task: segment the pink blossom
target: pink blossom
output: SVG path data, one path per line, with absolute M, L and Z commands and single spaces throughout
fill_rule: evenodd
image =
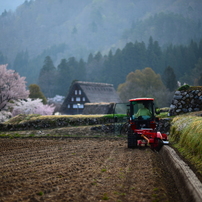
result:
M 11 101 L 21 99 L 26 99 L 28 96 L 30 91 L 26 90 L 26 85 L 25 77 L 20 77 L 20 75 L 16 72 L 13 70 L 7 70 L 7 65 L 0 65 L 0 110 L 4 109 L 5 108 L 9 105 Z
M 33 100 L 29 98 L 26 100 L 20 100 L 13 103 L 13 108 L 12 115 L 15 116 L 19 114 L 33 114 L 48 115 L 52 115 L 54 111 L 55 107 L 52 105 L 45 105 L 42 103 L 42 99 L 37 99 Z

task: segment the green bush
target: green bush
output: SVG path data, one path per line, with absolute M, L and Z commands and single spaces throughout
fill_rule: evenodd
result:
M 178 88 L 179 91 L 186 90 L 190 88 L 191 87 L 187 84 L 185 85 L 184 85 Z

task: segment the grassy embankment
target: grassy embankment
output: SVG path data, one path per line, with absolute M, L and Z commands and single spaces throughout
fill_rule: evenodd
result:
M 102 136 L 110 136 L 111 133 L 109 133 L 111 128 L 105 128 L 105 130 L 109 130 L 105 135 L 101 126 L 106 122 L 106 126 L 111 124 L 111 119 L 115 118 L 113 114 L 107 115 L 103 114 L 93 115 L 84 115 L 80 114 L 76 115 L 47 115 L 45 116 L 34 114 L 27 115 L 21 114 L 14 117 L 3 123 L 6 129 L 7 125 L 9 129 L 0 130 L 0 137 L 14 138 L 29 137 L 70 137 L 93 136 L 99 137 Z M 122 118 L 127 115 L 119 114 L 116 118 Z M 99 128 L 95 131 L 91 131 L 91 127 L 95 127 L 96 126 Z M 97 134 L 101 129 L 101 134 Z M 11 128 L 13 124 L 14 128 Z
M 180 115 L 182 116 L 177 116 L 173 118 L 172 125 L 170 131 L 170 141 L 173 145 L 181 154 L 183 156 L 196 168 L 198 173 L 202 174 L 202 117 L 197 116 L 185 115 Z
M 51 121 L 56 120 L 62 118 L 72 118 L 76 119 L 81 118 L 94 118 L 103 117 L 103 115 L 79 115 L 81 114 L 77 115 L 45 115 L 31 114 L 29 115 L 21 114 L 19 115 L 14 117 L 10 119 L 6 122 L 3 123 L 6 124 L 18 124 L 27 122 L 36 120 L 40 120 L 42 121 L 49 120 Z

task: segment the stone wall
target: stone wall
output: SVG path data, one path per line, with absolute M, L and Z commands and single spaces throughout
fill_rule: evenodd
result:
M 55 116 L 56 118 L 38 119 L 27 121 L 23 123 L 15 124 L 0 124 L 0 131 L 8 131 L 27 130 L 32 130 L 37 129 L 35 130 L 42 129 L 48 129 L 62 127 L 80 126 L 95 125 L 99 125 L 113 123 L 115 119 L 106 117 L 82 118 L 65 118 L 67 117 L 62 118 L 58 118 Z
M 41 120 L 39 119 L 27 121 L 23 123 L 15 124 L 0 124 L 0 131 L 16 131 L 31 130 L 35 130 L 48 129 L 65 127 L 78 126 L 92 126 L 92 130 L 95 130 L 107 133 L 112 132 L 118 132 L 115 129 L 118 122 L 120 125 L 119 131 L 120 130 L 122 125 L 127 121 L 127 119 L 119 118 L 115 121 L 114 118 L 105 117 L 83 118 L 69 118 L 63 117 L 65 118 L 59 117 L 61 118 L 43 119 Z M 162 134 L 163 133 L 169 134 L 170 126 L 171 119 L 160 119 L 158 127 L 158 132 L 159 130 Z
M 190 112 L 198 111 L 202 110 L 202 88 L 200 87 L 191 87 L 186 90 L 176 91 L 173 98 L 172 102 L 170 106 L 169 115 L 172 116 Z
M 168 118 L 163 118 L 165 119 L 160 119 L 159 122 L 157 129 L 159 131 L 162 133 L 164 133 L 168 135 L 170 134 L 170 129 L 172 121 L 172 119 Z

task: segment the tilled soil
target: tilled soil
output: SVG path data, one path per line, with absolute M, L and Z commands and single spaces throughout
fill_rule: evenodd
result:
M 46 139 L 45 138 L 33 139 L 29 138 L 25 139 L 2 139 L 0 141 L 0 202 L 20 201 L 27 202 L 48 201 L 46 202 L 64 201 L 69 202 L 73 201 L 77 202 L 89 201 L 94 202 L 102 201 L 119 202 L 129 201 L 138 202 L 164 202 L 169 201 L 176 202 L 181 201 L 172 178 L 163 165 L 159 155 L 148 148 L 140 149 L 127 149 L 125 139 L 95 138 L 86 138 Z

